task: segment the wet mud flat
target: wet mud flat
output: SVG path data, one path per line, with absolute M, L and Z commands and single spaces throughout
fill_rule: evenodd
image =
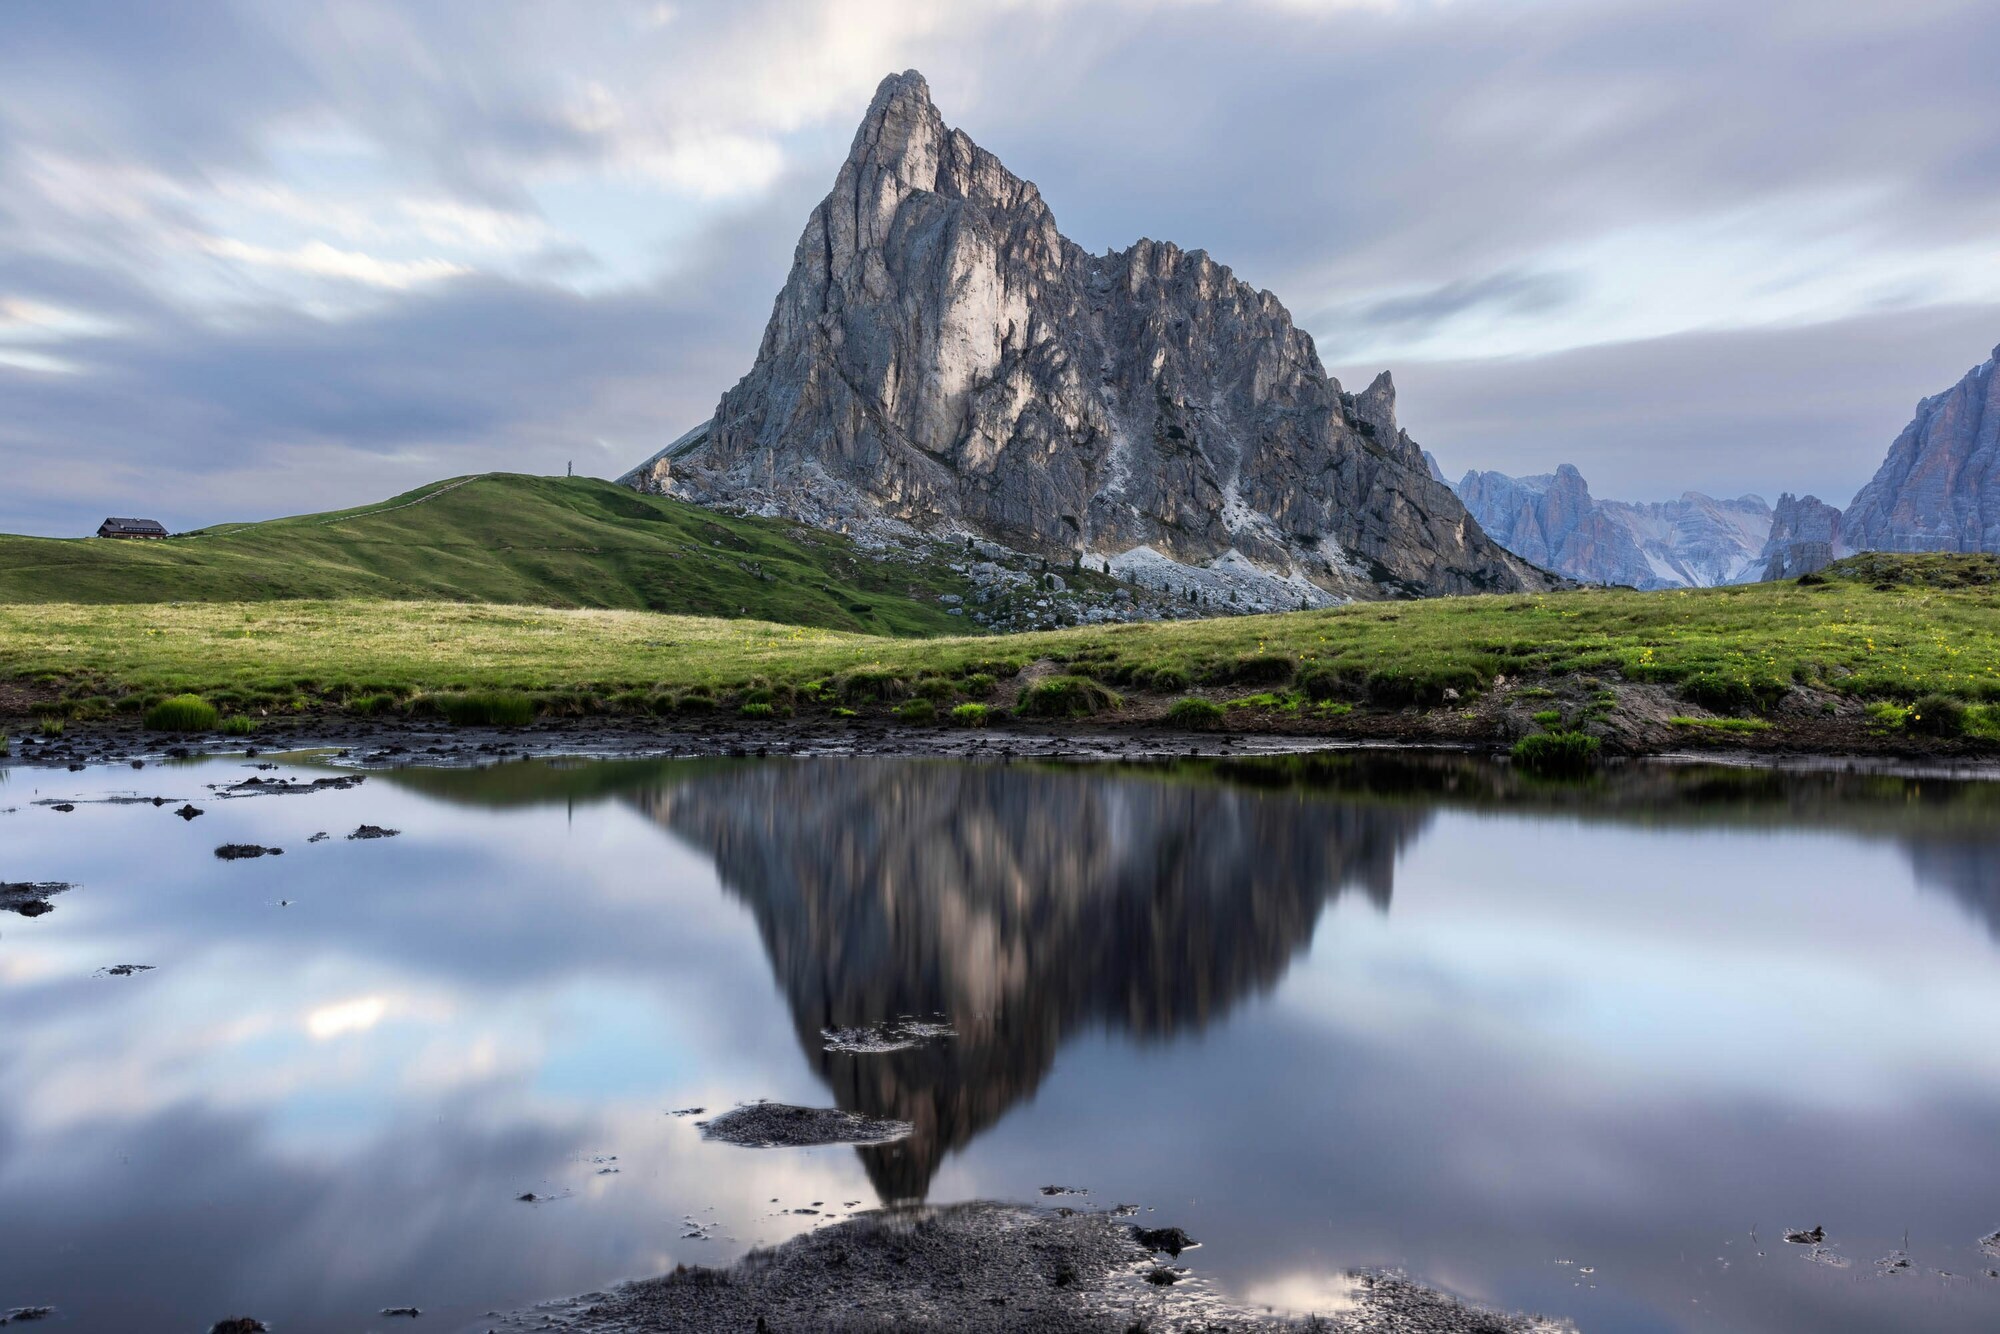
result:
M 1171 724 L 1160 708 L 1134 706 L 1122 713 L 1069 720 L 1002 720 L 975 729 L 907 723 L 884 717 L 841 719 L 815 714 L 761 721 L 713 714 L 694 718 L 599 716 L 546 718 L 524 727 L 456 727 L 436 719 L 360 717 L 328 712 L 264 719 L 251 737 L 151 733 L 128 719 L 71 721 L 60 736 L 35 736 L 31 718 L 0 719 L 0 734 L 12 733 L 12 751 L 0 755 L 0 766 L 145 765 L 197 756 L 326 749 L 368 765 L 450 765 L 549 756 L 618 758 L 792 755 L 875 755 L 936 758 L 1063 757 L 1116 759 L 1271 754 L 1325 749 L 1407 747 L 1499 754 L 1534 727 L 1514 715 L 1543 703 L 1540 697 L 1511 702 L 1506 719 L 1447 710 L 1358 713 L 1328 719 L 1259 711 L 1232 712 L 1227 731 L 1190 731 Z M 1850 718 L 1800 714 L 1770 733 L 1716 733 L 1667 725 L 1673 703 L 1654 687 L 1630 687 L 1628 705 L 1603 749 L 1607 757 L 1732 759 L 1766 765 L 1845 763 L 1910 766 L 1967 777 L 2000 777 L 2000 746 L 1972 739 L 1945 740 L 1882 731 Z
M 769 1250 L 754 1251 L 728 1268 L 682 1267 L 667 1275 L 513 1314 L 494 1327 L 500 1331 L 558 1330 L 576 1334 L 750 1334 L 930 1332 L 1045 1331 L 1049 1334 L 1129 1334 L 1135 1330 L 1373 1331 L 1377 1334 L 1553 1334 L 1574 1329 L 1566 1323 L 1481 1310 L 1392 1274 L 1357 1275 L 1348 1309 L 1329 1315 L 1277 1315 L 1236 1306 L 1172 1257 L 1151 1249 L 1141 1230 L 1115 1213 L 975 1203 L 882 1211 L 818 1229 Z

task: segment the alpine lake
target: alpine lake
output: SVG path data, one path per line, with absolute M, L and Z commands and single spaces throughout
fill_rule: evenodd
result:
M 982 1199 L 1110 1210 L 1187 1229 L 1193 1274 L 1236 1301 L 1286 1312 L 1339 1307 L 1361 1269 L 1391 1268 L 1481 1303 L 1573 1321 L 1581 1331 L 1993 1331 L 2000 1320 L 2000 783 L 1879 772 L 1634 762 L 1585 783 L 1543 782 L 1464 754 L 1351 749 L 1305 755 L 1134 764 L 867 758 L 522 760 L 479 767 L 354 768 L 325 755 L 211 757 L 144 768 L 0 769 L 0 1185 L 0 1310 L 46 1304 L 61 1331 L 194 1330 L 240 1311 L 285 1334 L 401 1327 L 385 1310 L 419 1307 L 423 1330 L 484 1330 L 502 1313 L 687 1265 L 712 1265 L 873 1209 Z M 752 1149 L 704 1137 L 703 1121 L 761 1099 L 908 1123 L 900 1138 L 856 1146 Z

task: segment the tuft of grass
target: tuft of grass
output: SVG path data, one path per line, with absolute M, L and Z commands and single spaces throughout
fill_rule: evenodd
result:
M 196 695 L 185 694 L 165 698 L 146 711 L 142 722 L 150 730 L 177 732 L 199 732 L 213 730 L 218 724 L 218 712 L 215 707 Z
M 978 698 L 991 697 L 997 686 L 996 678 L 991 673 L 975 672 L 962 677 L 958 685 L 965 694 Z
M 1114 691 L 1089 677 L 1068 675 L 1046 677 L 1030 685 L 1021 694 L 1017 710 L 1025 716 L 1046 717 L 1083 717 L 1123 707 L 1123 698 Z
M 6 755 L 11 754 L 11 738 L 6 734 L 0 732 L 0 755 Z
M 1296 660 L 1286 654 L 1259 652 L 1241 655 L 1212 667 L 1207 674 L 1207 680 L 1216 684 L 1255 685 L 1281 685 L 1291 681 L 1297 667 Z
M 1600 747 L 1599 738 L 1576 732 L 1542 732 L 1521 738 L 1513 745 L 1511 753 L 1515 763 L 1531 773 L 1546 776 L 1570 776 L 1589 772 L 1596 764 Z
M 1166 719 L 1170 724 L 1188 730 L 1203 731 L 1216 730 L 1226 725 L 1227 715 L 1225 708 L 1209 700 L 1191 696 L 1176 700 L 1168 709 Z
M 1488 677 L 1476 666 L 1471 664 L 1430 663 L 1380 668 L 1369 672 L 1363 682 L 1369 701 L 1386 708 L 1420 707 L 1433 708 L 1449 700 L 1484 688 Z
M 740 705 L 738 712 L 742 718 L 756 720 L 767 720 L 776 717 L 776 710 L 773 704 L 765 701 L 751 701 Z
M 350 699 L 346 706 L 350 712 L 363 716 L 375 716 L 394 711 L 398 706 L 399 700 L 391 693 L 375 693 L 358 696 Z
M 232 736 L 246 736 L 255 732 L 258 728 L 257 720 L 241 714 L 231 716 L 222 720 L 218 729 L 222 734 Z
M 1944 738 L 1963 736 L 1967 732 L 1968 711 L 1964 702 L 1948 695 L 1931 692 L 1913 702 L 1904 723 L 1906 730 Z
M 898 719 L 904 722 L 914 724 L 928 724 L 935 721 L 937 714 L 936 706 L 929 698 L 918 697 L 906 701 L 895 710 Z
M 1267 691 L 1226 701 L 1226 708 L 1265 709 L 1286 712 L 1297 712 L 1300 706 L 1301 697 L 1293 694 Z
M 442 693 L 432 697 L 432 702 L 440 714 L 455 726 L 523 726 L 533 722 L 536 712 L 536 702 L 521 692 L 489 690 Z
M 1168 693 L 1185 690 L 1191 685 L 1189 674 L 1183 669 L 1172 666 L 1160 666 L 1151 668 L 1142 668 L 1134 672 L 1132 680 L 1135 685 L 1161 693 Z
M 965 727 L 977 727 L 988 723 L 990 710 L 986 704 L 974 702 L 960 703 L 950 711 L 949 718 L 954 725 Z
M 43 737 L 56 737 L 64 734 L 66 725 L 65 720 L 59 717 L 42 717 L 38 724 L 38 730 Z
M 848 703 L 869 702 L 891 702 L 903 698 L 908 692 L 908 682 L 894 671 L 880 668 L 857 668 L 840 675 L 834 683 L 841 699 Z
M 1688 716 L 1676 716 L 1668 719 L 1669 723 L 1675 726 L 1733 733 L 1753 733 L 1772 730 L 1772 724 L 1761 719 L 1745 718 L 1703 718 Z
M 1553 729 L 1562 722 L 1563 716 L 1560 710 L 1551 709 L 1539 711 L 1532 715 L 1532 720 L 1546 728 Z

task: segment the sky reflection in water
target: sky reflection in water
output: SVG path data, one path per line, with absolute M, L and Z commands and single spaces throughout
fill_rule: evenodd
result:
M 222 800 L 208 787 L 249 774 L 236 760 L 146 770 L 10 771 L 0 791 L 0 879 L 76 881 L 45 917 L 0 916 L 1 1306 L 50 1301 L 79 1329 L 192 1328 L 241 1310 L 290 1332 L 370 1328 L 381 1306 L 418 1304 L 432 1328 L 688 1262 L 714 1262 L 884 1199 L 1036 1198 L 1041 1184 L 1088 1186 L 1090 1203 L 1141 1202 L 1208 1241 L 1195 1260 L 1229 1289 L 1283 1305 L 1310 1302 L 1352 1265 L 1395 1264 L 1473 1297 L 1575 1317 L 1586 1330 L 1987 1330 L 2000 1321 L 2000 1288 L 1976 1239 L 2000 1226 L 2000 1043 L 2000 788 L 1649 767 L 1601 790 L 1532 789 L 1471 760 L 1350 756 L 1259 765 L 1071 769 L 888 761 L 544 763 L 378 774 L 353 791 Z M 919 1129 L 899 1145 L 776 1153 L 709 1145 L 673 1110 L 767 1097 L 900 1116 Z M 827 1052 L 820 1029 L 933 1012 L 951 1017 L 956 1039 L 890 1055 Z M 1813 1263 L 1780 1229 L 1823 1222 L 1846 1266 Z M 285 847 L 285 856 L 223 864 L 211 849 L 232 840 Z M 345 841 L 362 822 L 403 829 L 392 841 Z M 121 792 L 174 798 L 167 807 L 92 802 Z M 1911 1270 L 1878 1271 L 1909 1228 Z M 136 978 L 95 975 L 118 962 L 157 965 Z

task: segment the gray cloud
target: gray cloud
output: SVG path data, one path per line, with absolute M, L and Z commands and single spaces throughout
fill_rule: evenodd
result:
M 700 416 L 747 365 L 806 211 L 827 185 L 874 78 L 909 64 L 926 70 L 946 116 L 1043 188 L 1066 231 L 1096 249 L 1152 234 L 1203 248 L 1285 299 L 1333 362 L 1370 364 L 1379 349 L 1424 345 L 1394 362 L 1410 427 L 1451 464 L 1533 471 L 1574 460 L 1603 495 L 1809 488 L 1840 502 L 1869 474 L 1917 395 L 1943 388 L 2000 336 L 1976 264 L 1926 256 L 1977 255 L 2000 222 L 2000 9 L 1967 0 L 1854 3 L 1643 0 L 1427 3 L 1314 16 L 1294 7 L 1153 5 L 1133 0 L 990 11 L 820 0 L 681 3 L 663 27 L 649 2 L 576 9 L 530 3 L 79 0 L 0 13 L 0 299 L 41 301 L 103 325 L 35 349 L 77 367 L 70 375 L 0 366 L 0 528 L 63 533 L 118 509 L 155 509 L 178 525 L 362 501 L 440 474 L 489 467 L 552 469 L 607 442 L 600 471 L 615 471 Z M 286 288 L 202 254 L 206 210 L 226 184 L 300 185 L 299 136 L 364 148 L 371 172 L 407 193 L 538 218 L 537 180 L 625 182 L 664 156 L 771 144 L 787 170 L 728 204 L 679 198 L 693 225 L 635 217 L 633 250 L 659 247 L 661 275 L 582 286 L 617 266 L 573 236 L 452 280 L 369 294 Z M 1638 339 L 1604 312 L 1640 310 L 1674 284 L 1631 238 L 1703 225 L 1756 256 L 1831 247 L 1820 267 L 1717 288 L 1716 308 L 1671 337 Z M 1473 359 L 1437 351 L 1477 324 L 1584 344 L 1546 356 Z M 1837 293 L 1780 320 L 1734 305 L 1817 284 Z M 1881 254 L 1912 258 L 1847 291 L 1836 283 Z M 1622 239 L 1627 269 L 1589 257 Z
M 1577 350 L 1549 357 L 1468 362 L 1408 363 L 1395 367 L 1400 416 L 1455 480 L 1468 466 L 1519 474 L 1548 472 L 1564 461 L 1578 465 L 1600 498 L 1664 500 L 1691 489 L 1723 497 L 1755 492 L 1774 502 L 1780 491 L 1811 492 L 1842 508 L 1874 470 L 1922 397 L 1942 391 L 1989 354 L 2000 335 L 2000 306 L 1986 305 L 1888 313 L 1799 328 L 1696 334 Z M 1344 382 L 1362 383 L 1380 367 L 1363 364 L 1340 369 Z

